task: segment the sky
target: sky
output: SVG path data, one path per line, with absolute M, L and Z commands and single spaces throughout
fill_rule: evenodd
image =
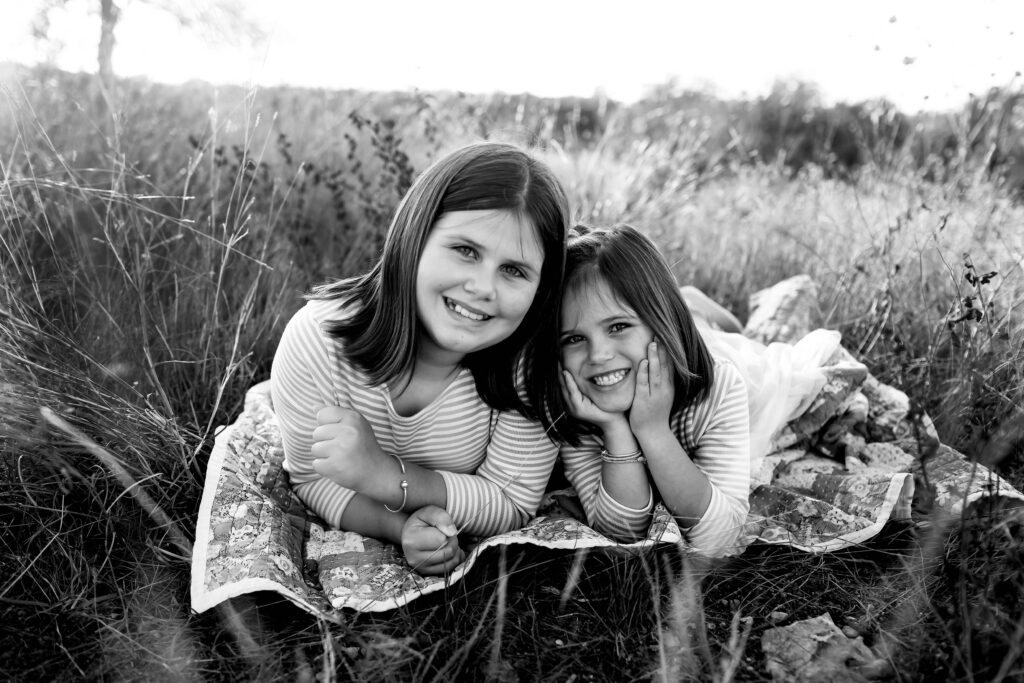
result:
M 991 87 L 1021 87 L 1024 68 L 1024 3 L 1019 0 L 905 0 L 841 2 L 834 0 L 627 0 L 521 0 L 497 2 L 482 0 L 245 0 L 242 4 L 267 35 L 251 44 L 215 39 L 186 29 L 146 0 L 117 0 L 122 9 L 114 55 L 115 73 L 171 83 L 197 79 L 225 83 L 389 90 L 460 90 L 470 92 L 530 92 L 543 96 L 587 96 L 602 93 L 621 101 L 634 101 L 655 86 L 669 82 L 730 97 L 765 95 L 777 80 L 802 80 L 816 85 L 826 103 L 886 97 L 905 111 L 954 109 Z M 0 0 L 0 61 L 29 63 L 47 59 L 66 69 L 95 71 L 99 0 L 71 0 L 51 14 L 51 42 L 33 41 L 29 29 L 35 9 L 47 0 Z M 171 0 L 183 5 L 201 4 L 205 0 Z

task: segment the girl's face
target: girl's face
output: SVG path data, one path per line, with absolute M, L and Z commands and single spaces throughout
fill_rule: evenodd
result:
M 603 411 L 611 413 L 623 412 L 629 409 L 633 401 L 637 368 L 647 356 L 648 345 L 654 339 L 653 331 L 639 318 L 634 310 L 619 300 L 602 278 L 595 287 L 571 288 L 563 295 L 561 326 L 561 359 L 563 368 L 570 373 L 582 393 Z
M 428 236 L 416 275 L 417 312 L 422 329 L 421 357 L 434 357 L 441 363 L 459 362 L 466 354 L 492 346 L 508 338 L 517 328 L 530 308 L 539 285 L 544 257 L 544 250 L 532 222 L 504 209 L 445 212 L 437 221 Z

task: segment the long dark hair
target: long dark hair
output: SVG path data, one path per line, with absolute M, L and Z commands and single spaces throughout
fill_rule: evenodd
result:
M 630 225 L 618 224 L 608 228 L 593 228 L 583 225 L 576 225 L 571 232 L 566 255 L 565 293 L 587 291 L 604 282 L 618 300 L 632 308 L 664 347 L 674 368 L 675 392 L 673 403 L 673 413 L 708 397 L 714 378 L 713 359 L 694 323 L 692 315 L 683 300 L 675 277 L 657 246 L 648 238 Z M 590 427 L 570 418 L 560 433 L 572 443 L 578 443 L 579 434 L 593 431 Z
M 487 404 L 498 411 L 514 409 L 551 427 L 552 421 L 546 409 L 557 397 L 557 324 L 566 240 L 570 223 L 568 203 L 564 189 L 547 166 L 514 145 L 486 142 L 463 147 L 438 160 L 418 177 L 400 204 L 391 223 L 380 258 L 368 273 L 316 287 L 309 298 L 343 300 L 352 315 L 326 324 L 328 334 L 345 340 L 345 356 L 362 370 L 374 386 L 394 380 L 413 370 L 417 355 L 419 334 L 415 286 L 419 262 L 429 233 L 443 213 L 472 210 L 507 210 L 533 223 L 545 253 L 535 299 L 518 328 L 503 342 L 467 355 L 463 362 L 472 372 L 478 392 Z M 522 392 L 517 387 L 518 372 L 522 371 Z

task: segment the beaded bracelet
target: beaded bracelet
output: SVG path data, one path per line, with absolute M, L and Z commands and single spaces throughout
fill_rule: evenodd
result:
M 400 486 L 402 490 L 403 498 L 401 505 L 396 509 L 392 509 L 384 502 L 384 508 L 388 511 L 394 513 L 399 513 L 403 511 L 407 501 L 407 496 L 408 482 L 405 477 L 406 473 L 406 467 L 403 460 L 396 455 L 395 458 L 399 462 L 402 472 L 403 478 L 400 483 Z
M 637 463 L 643 464 L 647 462 L 641 450 L 637 450 L 633 452 L 625 454 L 617 455 L 610 454 L 606 449 L 601 449 L 601 458 L 604 463 L 616 464 Z

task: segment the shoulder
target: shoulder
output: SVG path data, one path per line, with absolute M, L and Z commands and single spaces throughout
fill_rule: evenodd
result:
M 344 358 L 341 340 L 333 337 L 326 332 L 325 324 L 341 319 L 350 314 L 349 310 L 336 300 L 313 300 L 308 302 L 295 313 L 287 324 L 281 338 L 274 361 L 279 361 L 285 358 L 306 359 L 302 362 L 319 364 Z
M 355 307 L 337 299 L 312 299 L 295 315 L 303 314 L 322 329 L 324 324 L 345 319 L 351 316 Z
M 299 309 L 292 317 L 287 324 L 285 334 L 304 338 L 317 337 L 328 337 L 324 326 L 328 323 L 344 319 L 352 313 L 351 308 L 336 300 L 311 300 Z
M 714 374 L 710 395 L 721 394 L 725 395 L 739 392 L 741 391 L 745 393 L 745 384 L 742 375 L 737 367 L 732 361 L 715 357 L 713 362 Z
M 732 362 L 724 359 L 714 358 L 713 369 L 713 380 L 704 399 L 690 404 L 684 411 L 687 422 L 700 431 L 701 426 L 706 426 L 710 420 L 724 408 L 730 405 L 741 405 L 746 411 L 747 397 L 747 391 L 745 383 L 739 370 Z
M 747 406 L 747 390 L 745 381 L 736 365 L 728 360 L 716 359 L 714 363 L 714 379 L 709 389 L 708 397 L 700 403 L 710 415 L 731 404 L 742 404 L 745 411 Z

